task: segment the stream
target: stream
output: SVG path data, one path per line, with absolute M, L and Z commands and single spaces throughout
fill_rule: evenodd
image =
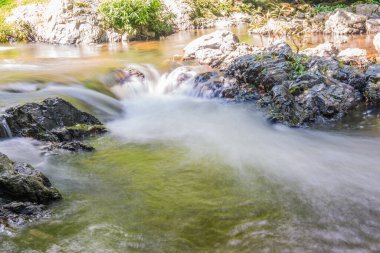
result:
M 180 32 L 161 41 L 86 47 L 55 46 L 39 44 L 1 46 L 0 51 L 0 111 L 9 106 L 53 96 L 61 96 L 79 108 L 95 115 L 105 122 L 111 133 L 88 141 L 97 150 L 92 153 L 65 154 L 57 156 L 42 156 L 32 139 L 14 138 L 0 141 L 0 151 L 14 160 L 27 162 L 43 172 L 63 195 L 64 200 L 53 205 L 53 216 L 25 227 L 2 233 L 0 227 L 0 252 L 231 252 L 380 252 L 380 108 L 359 108 L 332 128 L 320 129 L 294 129 L 268 123 L 254 105 L 229 103 L 197 96 L 197 92 L 188 87 L 177 87 L 175 81 L 182 70 L 195 74 L 208 69 L 203 66 L 184 65 L 177 59 L 185 45 L 195 38 L 211 31 Z M 148 79 L 143 84 L 134 82 L 108 87 L 107 74 L 113 69 L 132 65 L 147 75 Z M 341 47 L 364 47 L 371 54 L 375 53 L 370 36 L 357 36 Z M 247 29 L 233 29 L 242 41 L 260 46 L 272 40 L 247 35 Z M 327 38 L 317 37 L 302 40 L 311 47 L 322 42 Z

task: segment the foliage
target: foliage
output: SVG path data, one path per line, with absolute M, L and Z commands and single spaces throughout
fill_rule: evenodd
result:
M 139 38 L 143 38 L 165 36 L 173 32 L 173 15 L 166 11 L 160 0 L 105 0 L 100 4 L 99 9 L 103 15 L 107 24 L 111 27 L 121 32 L 126 32 Z
M 308 62 L 309 58 L 306 56 L 294 54 L 295 55 L 290 56 L 288 60 L 289 63 L 292 71 L 293 71 L 294 75 L 298 76 L 303 74 L 306 70 L 306 63 Z
M 319 4 L 314 6 L 313 5 L 314 13 L 316 13 L 317 14 L 321 12 L 329 12 L 334 11 L 339 8 L 345 8 L 348 6 L 344 4 L 332 5 L 323 5 Z

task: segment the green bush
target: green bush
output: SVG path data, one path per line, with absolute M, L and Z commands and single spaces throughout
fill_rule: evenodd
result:
M 166 11 L 164 6 L 161 2 L 161 0 L 105 0 L 100 5 L 99 10 L 103 15 L 107 24 L 111 27 L 122 33 L 126 32 L 130 35 L 134 36 L 138 39 L 144 39 L 153 37 L 157 38 L 171 34 L 173 31 L 173 21 L 174 15 Z

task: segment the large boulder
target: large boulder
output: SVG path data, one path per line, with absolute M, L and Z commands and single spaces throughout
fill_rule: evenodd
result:
M 227 67 L 232 61 L 241 56 L 249 54 L 259 50 L 256 48 L 243 43 L 239 43 L 238 37 L 229 31 L 217 31 L 210 34 L 201 37 L 193 41 L 186 46 L 184 50 L 183 60 L 195 60 L 199 63 L 223 69 Z
M 329 17 L 325 24 L 325 28 L 324 32 L 330 34 L 357 34 L 364 33 L 366 28 L 366 22 L 367 18 L 366 16 L 357 14 L 343 10 L 339 10 Z
M 49 98 L 40 103 L 28 103 L 24 105 L 8 108 L 2 117 L 5 121 L 12 135 L 12 136 L 23 137 L 30 137 L 38 140 L 56 142 L 78 140 L 105 132 L 106 131 L 99 120 L 93 116 L 77 109 L 65 100 L 58 98 Z
M 201 64 L 205 64 L 213 66 L 217 66 L 221 64 L 226 57 L 232 52 L 235 51 L 239 44 L 239 38 L 231 32 L 227 31 L 217 31 L 210 34 L 201 37 L 193 41 L 187 45 L 184 49 L 184 60 L 197 60 Z
M 58 190 L 53 187 L 48 179 L 41 173 L 28 164 L 11 161 L 6 155 L 0 153 L 0 194 L 1 196 L 9 199 L 33 202 L 41 204 L 47 204 L 51 202 L 62 198 Z
M 18 7 L 12 10 L 12 15 L 6 20 L 9 24 L 19 22 L 27 24 L 30 28 L 34 36 L 36 41 L 58 44 L 90 44 L 108 42 L 121 41 L 121 35 L 116 33 L 112 30 L 106 29 L 98 10 L 99 0 L 92 1 L 88 0 L 79 1 L 67 0 L 52 0 L 46 4 L 32 4 Z

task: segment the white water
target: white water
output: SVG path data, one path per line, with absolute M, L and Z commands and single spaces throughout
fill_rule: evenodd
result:
M 295 192 L 304 203 L 308 203 L 317 217 L 317 227 L 306 229 L 311 237 L 337 244 L 348 243 L 347 249 L 337 248 L 338 251 L 364 247 L 362 243 L 368 246 L 368 251 L 380 251 L 380 243 L 368 245 L 365 240 L 380 242 L 380 138 L 355 137 L 347 135 L 297 129 L 291 129 L 278 125 L 269 125 L 255 109 L 247 109 L 247 105 L 238 105 L 224 104 L 220 101 L 213 101 L 180 95 L 189 94 L 188 89 L 171 89 L 178 86 L 169 80 L 165 88 L 159 86 L 165 82 L 151 83 L 147 87 L 156 87 L 156 89 L 146 89 L 137 93 L 128 94 L 124 102 L 127 113 L 126 118 L 108 124 L 112 134 L 120 139 L 130 143 L 171 143 L 187 147 L 191 152 L 191 159 L 197 160 L 201 158 L 214 159 L 227 164 L 233 168 L 242 181 L 249 181 L 250 175 L 255 171 L 259 171 L 291 192 Z M 318 225 L 327 229 L 317 229 Z M 167 73 L 164 78 L 171 77 Z M 161 92 L 167 89 L 171 92 Z M 173 92 L 178 90 L 186 92 Z
M 203 88 L 206 83 L 197 87 L 194 86 L 195 77 L 200 73 L 205 72 L 210 69 L 205 66 L 182 66 L 174 69 L 174 70 L 161 74 L 153 65 L 145 64 L 130 64 L 125 68 L 136 70 L 144 75 L 144 77 L 138 76 L 133 76 L 129 78 L 123 83 L 120 85 L 115 86 L 110 89 L 120 98 L 130 98 L 142 96 L 149 94 L 152 95 L 163 95 L 167 94 L 176 95 L 187 95 L 194 96 L 211 97 L 212 94 L 208 94 Z

